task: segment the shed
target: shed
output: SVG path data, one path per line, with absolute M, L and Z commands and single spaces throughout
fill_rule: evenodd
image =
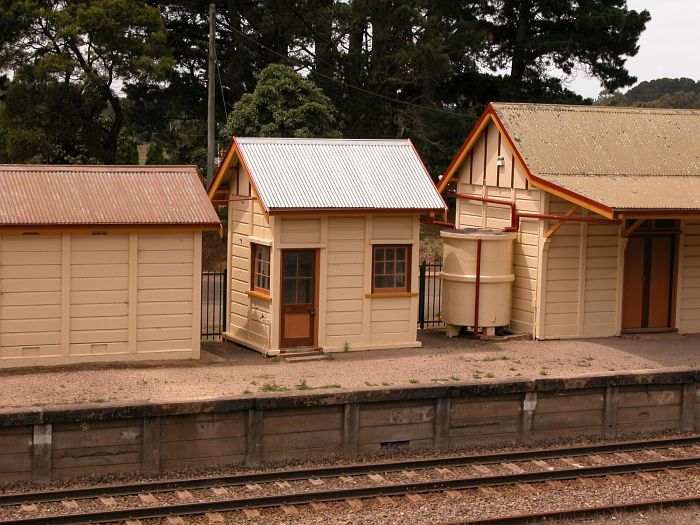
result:
M 214 204 L 228 205 L 228 265 L 231 277 L 227 287 L 228 317 L 224 337 L 270 355 L 307 348 L 334 351 L 421 346 L 416 339 L 418 296 L 419 218 L 422 213 L 443 212 L 446 206 L 410 140 L 363 140 L 259 138 L 233 138 L 208 193 Z
M 93 361 L 122 361 L 200 357 L 201 232 L 221 227 L 194 166 L 82 166 L 0 165 L 0 360 L 0 367 L 60 364 Z
M 500 103 L 492 103 L 481 117 L 438 184 L 441 191 L 457 197 L 456 226 L 504 228 L 519 232 L 514 247 L 514 284 L 512 294 L 512 329 L 529 332 L 539 339 L 611 336 L 627 332 L 700 332 L 700 110 L 684 110 Z

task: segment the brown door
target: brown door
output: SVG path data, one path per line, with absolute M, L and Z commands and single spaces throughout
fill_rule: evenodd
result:
M 625 255 L 623 296 L 622 329 L 630 331 L 639 330 L 670 329 L 673 324 L 673 314 L 675 242 L 675 235 L 660 235 L 659 233 L 629 237 Z
M 316 341 L 316 318 L 317 300 L 316 271 L 317 267 L 316 250 L 282 250 L 282 299 L 281 348 L 287 348 L 305 346 L 313 346 Z

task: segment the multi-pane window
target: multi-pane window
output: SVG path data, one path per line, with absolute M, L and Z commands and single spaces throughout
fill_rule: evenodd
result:
M 388 292 L 406 292 L 410 291 L 410 273 L 409 269 L 410 255 L 410 246 L 406 245 L 378 245 L 373 247 L 373 292 L 377 293 Z
M 270 289 L 270 247 L 257 244 L 251 244 L 252 250 L 252 260 L 253 264 L 252 269 L 252 283 L 251 290 L 258 291 L 269 293 Z

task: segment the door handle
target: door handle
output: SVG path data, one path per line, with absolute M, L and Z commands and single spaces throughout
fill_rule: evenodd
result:
M 315 309 L 314 310 L 313 308 L 309 310 L 309 314 L 313 316 L 314 316 L 316 312 Z

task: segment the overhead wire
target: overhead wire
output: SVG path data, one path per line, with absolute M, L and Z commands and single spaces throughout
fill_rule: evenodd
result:
M 471 112 L 466 112 L 456 111 L 440 108 L 427 106 L 406 101 L 375 92 L 346 82 L 331 76 L 315 71 L 314 75 L 321 77 L 344 86 L 348 88 L 398 104 L 425 110 L 437 112 L 454 116 L 459 116 L 478 117 L 478 114 Z M 272 53 L 282 58 L 296 63 L 305 67 L 309 67 L 309 65 L 298 59 L 281 53 L 252 38 L 243 32 L 230 26 L 230 30 L 238 34 L 247 40 Z

